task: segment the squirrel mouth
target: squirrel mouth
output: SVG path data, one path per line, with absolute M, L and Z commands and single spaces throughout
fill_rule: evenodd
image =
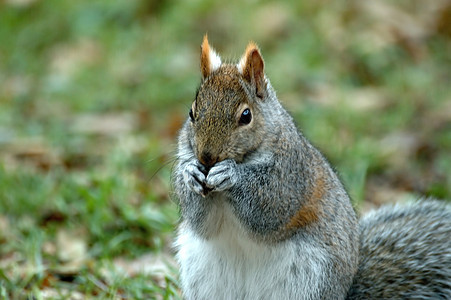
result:
M 213 192 L 213 189 L 208 187 L 203 183 L 202 185 L 203 189 L 202 194 L 203 197 L 207 196 L 212 190 Z
M 211 169 L 211 167 L 207 167 L 203 165 L 204 167 L 201 171 L 206 177 Z
M 201 194 L 204 198 L 205 197 L 214 189 L 208 187 L 205 182 L 202 182 L 196 178 L 196 182 L 197 181 L 201 184 L 203 189 Z M 208 167 L 202 164 L 201 165 L 202 167 L 198 169 L 206 176 L 204 177 L 207 177 L 209 172 L 211 168 L 212 167 Z
M 211 192 L 214 189 L 207 187 L 207 186 L 203 181 L 202 184 L 201 182 L 203 189 L 202 193 L 202 196 L 207 196 L 207 194 Z M 205 175 L 205 176 L 206 178 L 208 174 L 211 168 L 212 167 L 208 167 L 204 166 L 204 169 L 200 171 Z

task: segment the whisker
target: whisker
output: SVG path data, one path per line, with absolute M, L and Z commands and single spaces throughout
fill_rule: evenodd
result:
M 162 163 L 160 167 L 155 171 L 149 179 L 150 182 L 154 177 L 155 177 L 157 173 L 163 169 L 165 167 L 171 163 L 175 163 L 177 161 L 177 157 L 172 157 L 172 158 L 167 160 L 166 162 Z

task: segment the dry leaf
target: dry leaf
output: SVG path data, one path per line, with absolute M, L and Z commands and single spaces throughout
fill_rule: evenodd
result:
M 86 295 L 83 294 L 77 291 L 67 289 L 57 288 L 59 289 L 46 288 L 40 291 L 40 295 L 42 299 L 60 299 L 77 300 L 81 300 L 86 299 Z
M 419 144 L 419 138 L 416 134 L 408 132 L 395 132 L 388 135 L 381 139 L 379 144 L 380 148 L 380 152 L 383 156 L 387 157 L 387 159 L 392 168 L 399 168 L 400 166 L 409 165 L 412 155 L 416 152 Z
M 166 274 L 170 273 L 169 265 L 175 265 L 173 258 L 168 255 L 164 254 L 158 254 L 150 253 L 139 257 L 133 260 L 127 260 L 123 258 L 118 258 L 114 260 L 114 266 L 119 270 L 123 271 L 127 276 L 132 277 L 138 274 L 145 274 L 163 277 Z
M 367 185 L 366 192 L 366 198 L 360 207 L 359 211 L 363 214 L 371 210 L 379 207 L 385 204 L 398 202 L 407 200 L 412 198 L 412 195 L 406 191 L 398 188 L 392 187 L 386 184 L 380 184 L 370 180 Z
M 10 224 L 9 220 L 6 216 L 0 215 L 0 235 L 1 237 L 10 236 L 9 234 L 10 232 Z
M 60 157 L 56 151 L 45 143 L 43 138 L 37 137 L 32 138 L 15 139 L 4 146 L 0 152 L 0 157 L 3 161 L 4 164 L 7 169 L 14 169 L 21 164 L 25 164 L 36 167 L 41 170 L 47 171 L 52 167 L 60 164 Z
M 254 38 L 262 43 L 269 42 L 271 41 L 271 37 L 278 36 L 289 30 L 289 21 L 291 13 L 290 8 L 285 5 L 281 2 L 273 2 L 265 5 L 261 5 L 256 11 L 253 17 L 254 21 L 249 23 L 254 26 L 253 31 L 256 36 Z
M 4 79 L 2 77 L 2 90 L 0 91 L 0 95 L 3 95 L 5 99 L 12 99 L 26 95 L 30 93 L 32 86 L 32 80 L 31 76 L 25 75 L 19 76 L 11 76 Z
M 89 65 L 98 61 L 101 56 L 101 52 L 100 45 L 96 41 L 88 39 L 82 39 L 76 43 L 59 45 L 52 50 L 51 64 L 50 65 L 53 75 L 58 76 L 70 76 L 83 65 Z
M 166 284 L 165 277 L 167 275 L 175 276 L 174 275 L 171 270 L 176 268 L 176 263 L 173 257 L 167 254 L 159 254 L 149 253 L 132 260 L 121 258 L 116 258 L 113 263 L 113 269 L 104 268 L 102 271 L 103 276 L 109 281 L 111 281 L 119 274 L 122 276 L 132 277 L 140 274 L 152 276 L 153 280 L 155 280 L 160 287 L 164 288 Z
M 83 266 L 87 258 L 87 246 L 85 234 L 83 230 L 75 231 L 69 231 L 65 229 L 61 229 L 57 232 L 56 241 L 56 245 L 57 257 L 63 264 L 59 266 L 57 272 L 65 274 L 76 274 Z
M 388 103 L 387 98 L 384 92 L 379 89 L 375 88 L 361 88 L 348 91 L 347 92 L 345 97 L 343 97 L 343 100 L 349 109 L 354 110 L 358 112 L 368 112 L 383 109 Z
M 117 113 L 115 114 L 83 114 L 79 115 L 74 118 L 72 123 L 71 130 L 77 133 L 86 134 L 94 134 L 114 136 L 128 133 L 137 128 L 136 119 L 134 115 L 130 113 Z

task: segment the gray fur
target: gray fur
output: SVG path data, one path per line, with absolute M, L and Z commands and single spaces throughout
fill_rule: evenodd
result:
M 191 160 L 191 161 L 185 164 L 182 172 L 183 178 L 188 187 L 194 192 L 198 194 L 202 194 L 204 189 L 202 182 L 205 182 L 206 178 L 205 174 L 201 171 L 204 168 L 195 160 Z
M 179 161 L 174 174 L 174 186 L 179 199 L 183 221 L 180 227 L 178 242 L 182 285 L 185 296 L 190 299 L 201 299 L 213 295 L 224 298 L 212 292 L 221 291 L 223 286 L 236 291 L 236 298 L 244 298 L 249 295 L 274 298 L 283 295 L 305 299 L 327 298 L 336 297 L 338 290 L 343 297 L 351 284 L 357 261 L 357 221 L 348 196 L 338 178 L 320 152 L 313 147 L 296 128 L 291 117 L 281 106 L 269 81 L 265 79 L 266 89 L 262 100 L 252 93 L 253 85 L 239 78 L 234 85 L 219 80 L 229 69 L 220 67 L 217 71 L 218 75 L 207 77 L 201 85 L 195 105 L 196 122 L 185 122 L 179 138 Z M 252 108 L 254 126 L 233 129 L 235 111 L 227 111 L 232 108 L 231 99 L 247 101 Z M 319 216 L 304 224 L 287 227 L 289 222 L 296 214 L 307 206 L 312 206 Z M 218 162 L 209 168 L 201 166 L 199 159 L 206 150 Z M 256 291 L 256 285 L 245 285 L 260 273 L 270 277 L 261 279 L 266 288 Z M 235 255 L 240 244 L 245 249 L 255 249 L 250 253 L 244 251 L 241 255 L 250 258 L 243 260 Z M 245 275 L 240 282 L 233 283 L 243 272 L 252 268 L 256 273 Z M 219 273 L 224 280 L 218 282 L 208 281 L 208 277 L 214 278 Z M 314 201 L 317 185 L 321 180 L 321 193 Z M 200 259 L 213 248 L 216 256 Z M 223 89 L 214 83 L 229 84 L 233 88 Z M 271 272 L 278 272 L 280 277 L 274 279 Z M 273 265 L 279 260 L 288 260 L 283 264 Z M 229 232 L 235 233 L 238 237 L 229 237 Z M 203 274 L 204 268 L 213 273 Z M 233 253 L 222 257 L 221 253 Z M 221 240 L 230 240 L 225 245 Z M 236 260 L 242 261 L 239 267 Z
M 235 161 L 231 159 L 227 159 L 222 161 L 215 164 L 208 173 L 208 175 L 205 181 L 207 187 L 213 192 L 220 192 L 229 189 L 235 185 L 237 181 L 237 177 L 236 170 L 237 169 Z
M 349 292 L 348 299 L 451 299 L 451 207 L 441 202 L 428 200 L 423 202 L 401 205 L 388 205 L 363 217 L 360 222 L 360 255 L 359 268 L 354 280 L 354 284 Z
M 386 208 L 363 219 L 359 226 L 349 198 L 340 181 L 324 157 L 297 129 L 291 117 L 280 104 L 267 77 L 259 85 L 266 88 L 260 93 L 256 94 L 255 80 L 246 81 L 242 74 L 254 74 L 244 57 L 238 67 L 223 64 L 204 76 L 193 106 L 194 121 L 187 120 L 180 133 L 178 144 L 178 163 L 174 173 L 174 187 L 179 200 L 182 218 L 176 243 L 183 294 L 188 299 L 346 299 L 358 299 L 390 296 L 395 298 L 414 297 L 419 290 L 418 298 L 434 295 L 449 295 L 450 267 L 449 206 L 440 213 L 437 204 L 424 204 L 405 208 Z M 236 124 L 243 104 L 252 110 L 252 122 L 244 127 Z M 431 280 L 431 287 L 426 289 L 424 280 L 415 280 L 417 274 Z M 383 248 L 396 244 L 395 251 L 387 253 Z M 359 245 L 362 249 L 359 262 Z

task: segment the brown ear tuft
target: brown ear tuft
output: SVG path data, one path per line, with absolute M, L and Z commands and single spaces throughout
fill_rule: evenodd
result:
M 204 79 L 207 77 L 215 70 L 221 65 L 221 59 L 216 53 L 213 48 L 211 48 L 208 42 L 208 39 L 207 34 L 205 34 L 203 40 L 201 47 L 200 67 L 201 69 L 202 78 Z
M 201 57 L 200 61 L 201 73 L 203 78 L 207 77 L 210 72 L 210 63 L 209 58 L 210 46 L 209 46 L 207 34 L 205 34 L 203 40 L 201 47 Z
M 264 71 L 264 62 L 257 45 L 251 41 L 247 47 L 245 53 L 239 63 L 238 66 L 239 71 L 241 72 L 245 80 L 249 82 L 250 84 L 255 86 L 257 96 L 261 98 L 263 97 L 265 88 Z

